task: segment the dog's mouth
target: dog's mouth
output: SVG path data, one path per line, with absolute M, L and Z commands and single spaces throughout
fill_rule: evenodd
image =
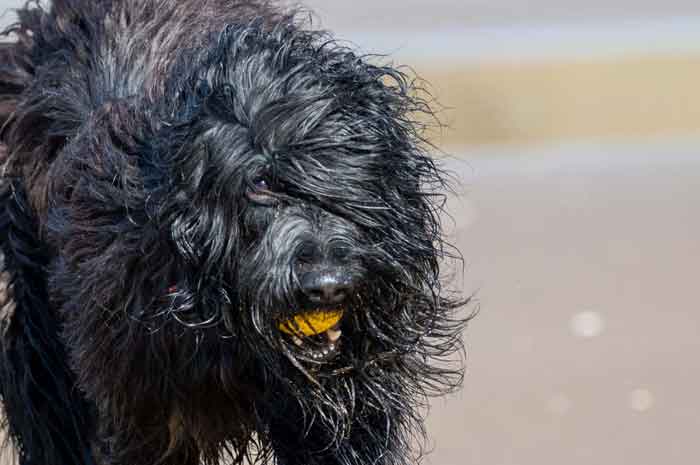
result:
M 338 354 L 342 336 L 341 321 L 345 311 L 341 308 L 331 310 L 315 310 L 302 313 L 280 323 L 278 327 L 282 334 L 283 338 L 296 353 L 299 358 L 312 362 L 322 363 L 331 360 Z

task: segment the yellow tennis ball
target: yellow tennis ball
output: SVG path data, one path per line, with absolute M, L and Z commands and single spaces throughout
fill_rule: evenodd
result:
M 335 326 L 341 319 L 343 315 L 343 310 L 336 310 L 328 311 L 320 310 L 297 315 L 291 319 L 279 324 L 279 329 L 284 332 L 291 335 L 299 335 L 299 333 L 305 336 L 311 336 L 320 334 Z

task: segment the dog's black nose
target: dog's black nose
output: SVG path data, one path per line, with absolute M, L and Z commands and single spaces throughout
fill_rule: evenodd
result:
M 318 270 L 308 271 L 301 276 L 301 285 L 303 293 L 310 302 L 315 305 L 338 305 L 345 301 L 352 293 L 355 286 L 352 276 L 348 273 L 338 268 L 327 268 Z

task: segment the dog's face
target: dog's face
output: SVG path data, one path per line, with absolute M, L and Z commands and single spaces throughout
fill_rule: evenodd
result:
M 426 393 L 459 385 L 460 371 L 431 363 L 460 349 L 460 321 L 453 318 L 456 305 L 440 288 L 439 263 L 445 253 L 438 217 L 444 181 L 424 149 L 417 114 L 432 116 L 406 76 L 391 67 L 373 66 L 352 52 L 325 40 L 323 35 L 282 26 L 269 30 L 253 24 L 224 31 L 208 50 L 186 53 L 162 81 L 163 94 L 137 101 L 107 102 L 93 117 L 89 131 L 69 142 L 52 166 L 48 231 L 57 253 L 51 286 L 66 321 L 66 337 L 83 389 L 109 410 L 125 409 L 125 401 L 104 400 L 112 386 L 100 383 L 107 368 L 117 376 L 134 377 L 160 394 L 188 392 L 190 396 L 235 398 L 245 383 L 256 393 L 253 408 L 260 417 L 283 419 L 279 396 L 288 393 L 309 423 L 323 424 L 322 447 L 341 440 L 354 422 L 414 424 Z M 168 400 L 144 396 L 143 403 Z
M 258 355 L 281 354 L 299 367 L 323 374 L 365 363 L 382 354 L 402 353 L 419 343 L 440 308 L 438 265 L 442 244 L 433 189 L 443 183 L 433 162 L 422 150 L 415 122 L 408 116 L 422 102 L 414 100 L 404 76 L 391 68 L 371 67 L 346 49 L 315 50 L 306 35 L 281 33 L 243 38 L 235 32 L 221 38 L 213 61 L 204 65 L 189 89 L 196 88 L 201 97 L 183 96 L 189 109 L 194 98 L 197 112 L 180 137 L 169 135 L 163 142 L 169 168 L 162 178 L 180 179 L 159 197 L 161 216 L 158 221 L 171 234 L 176 272 L 171 282 L 161 282 L 173 297 L 166 312 L 192 329 L 218 323 L 224 332 L 246 341 Z
M 362 139 L 363 133 L 356 134 L 343 148 L 340 121 L 326 128 L 322 122 L 311 136 L 314 145 L 288 146 L 271 156 L 252 146 L 248 137 L 235 138 L 225 133 L 249 130 L 223 126 L 205 132 L 194 152 L 204 154 L 188 172 L 201 174 L 185 203 L 174 210 L 179 213 L 167 222 L 173 235 L 181 275 L 173 284 L 173 298 L 168 313 L 193 327 L 210 324 L 216 319 L 231 333 L 248 341 L 256 352 L 276 351 L 315 371 L 326 371 L 367 359 L 370 354 L 394 350 L 386 341 L 401 341 L 416 322 L 406 321 L 422 317 L 404 313 L 435 283 L 425 282 L 436 269 L 433 229 L 435 225 L 430 206 L 421 192 L 417 164 L 430 162 L 376 151 L 358 152 L 355 145 L 369 147 L 385 141 Z M 301 102 L 291 110 L 302 117 L 319 117 Z M 212 298 L 197 302 L 197 295 L 211 285 Z M 371 329 L 386 338 L 368 339 Z

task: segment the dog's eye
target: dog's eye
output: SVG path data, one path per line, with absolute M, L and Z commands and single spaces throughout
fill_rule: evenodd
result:
M 248 198 L 255 203 L 265 205 L 275 205 L 278 201 L 273 192 L 270 181 L 266 178 L 261 176 L 253 179 L 247 193 Z
M 256 191 L 269 191 L 270 187 L 268 182 L 265 178 L 261 177 L 257 178 L 253 181 L 253 186 Z

